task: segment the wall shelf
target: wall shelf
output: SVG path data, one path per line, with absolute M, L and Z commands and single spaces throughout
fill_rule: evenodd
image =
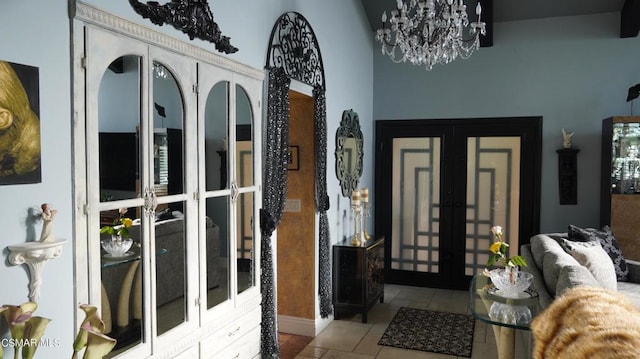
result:
M 62 247 L 68 240 L 58 240 L 50 242 L 29 242 L 13 245 L 7 247 L 10 251 L 8 260 L 13 265 L 17 265 L 26 264 L 29 270 L 30 283 L 29 286 L 29 300 L 33 302 L 37 302 L 39 298 L 41 283 L 42 285 L 42 272 L 45 265 L 49 260 L 57 258 L 62 254 Z

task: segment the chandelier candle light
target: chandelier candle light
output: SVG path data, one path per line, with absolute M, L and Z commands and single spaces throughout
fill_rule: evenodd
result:
M 368 192 L 368 188 L 364 187 L 361 191 L 362 203 L 362 228 L 363 236 L 365 240 L 369 240 L 370 236 L 367 230 L 368 220 L 370 216 L 369 197 Z
M 436 64 L 446 64 L 454 60 L 459 56 L 465 59 L 469 58 L 473 51 L 480 47 L 479 35 L 486 35 L 486 24 L 481 21 L 481 6 L 479 1 L 476 7 L 477 22 L 469 23 L 466 6 L 462 0 L 397 0 L 397 9 L 392 11 L 389 19 L 385 10 L 382 16 L 383 27 L 377 30 L 376 38 L 382 45 L 382 53 L 388 55 L 394 63 L 410 61 L 413 65 L 424 65 L 428 71 Z M 464 38 L 466 32 L 468 32 L 468 38 Z
M 354 234 L 350 244 L 354 246 L 360 246 L 363 242 L 363 238 L 361 230 L 361 217 L 362 211 L 360 190 L 356 189 L 352 191 L 351 206 L 354 212 Z

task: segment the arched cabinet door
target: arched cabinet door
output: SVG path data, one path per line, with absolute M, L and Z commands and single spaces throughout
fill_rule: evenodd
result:
M 108 324 L 106 333 L 119 340 L 113 353 L 129 352 L 144 355 L 151 352 L 149 344 L 156 337 L 158 343 L 168 342 L 198 327 L 196 299 L 198 295 L 197 232 L 197 204 L 191 195 L 197 187 L 197 176 L 186 176 L 187 171 L 195 172 L 196 165 L 184 159 L 196 156 L 196 99 L 193 91 L 196 69 L 195 61 L 133 41 L 116 37 L 96 29 L 87 29 L 90 45 L 87 49 L 87 99 L 98 106 L 87 106 L 87 196 L 90 209 L 98 209 L 87 213 L 87 230 L 90 276 L 89 287 L 98 288 L 89 294 L 93 302 L 100 302 L 102 317 Z M 130 220 L 132 225 L 115 238 L 108 228 L 117 228 L 123 220 Z M 122 242 L 132 244 L 129 249 L 121 253 L 111 252 Z M 196 284 L 189 285 L 193 277 Z
M 196 158 L 197 132 L 196 128 L 197 116 L 196 108 L 197 96 L 195 89 L 197 66 L 193 60 L 165 50 L 150 47 L 149 75 L 150 80 L 148 110 L 149 116 L 145 134 L 147 141 L 145 150 L 148 154 L 146 163 L 149 174 L 144 185 L 146 192 L 152 193 L 152 206 L 147 213 L 152 219 L 148 239 L 152 275 L 151 302 L 146 303 L 154 314 L 152 324 L 159 344 L 171 346 L 174 341 L 189 334 L 199 326 L 197 301 L 198 293 L 198 269 L 197 202 L 194 198 L 197 184 L 196 165 L 190 158 Z
M 93 9 L 98 14 L 91 24 L 79 27 L 84 33 L 81 57 L 74 53 L 78 121 L 75 127 L 74 145 L 78 148 L 76 178 L 78 193 L 76 204 L 80 209 L 76 229 L 76 253 L 87 253 L 76 257 L 76 267 L 89 269 L 78 273 L 76 284 L 78 301 L 98 306 L 106 325 L 105 333 L 119 342 L 110 355 L 120 358 L 144 358 L 158 352 L 171 357 L 192 349 L 207 357 L 216 356 L 234 340 L 251 343 L 251 352 L 259 353 L 260 312 L 258 211 L 261 206 L 261 116 L 262 72 L 183 44 L 169 48 L 183 49 L 184 53 L 169 51 L 164 44 L 175 40 Z M 104 20 L 104 28 L 115 24 L 138 29 L 139 39 L 125 38 L 122 31 L 108 31 L 97 24 Z M 241 332 L 220 334 L 230 328 L 235 329 L 239 320 L 243 323 Z M 221 336 L 231 338 L 224 342 L 214 339 Z
M 198 74 L 199 93 L 203 101 L 199 105 L 199 153 L 204 154 L 200 159 L 200 190 L 201 196 L 199 221 L 201 248 L 206 248 L 201 254 L 201 261 L 206 267 L 206 282 L 201 288 L 201 297 L 206 299 L 207 306 L 202 306 L 202 316 L 206 322 L 234 312 L 229 310 L 259 297 L 258 268 L 259 249 L 257 245 L 258 229 L 254 224 L 261 204 L 257 186 L 260 161 L 256 156 L 259 138 L 259 105 L 261 82 L 234 74 L 200 62 Z M 210 228 L 214 228 L 220 239 L 218 244 L 209 240 Z
M 149 307 L 141 303 L 142 291 L 150 286 L 149 276 L 142 276 L 141 273 L 150 273 L 148 241 L 143 239 L 148 236 L 149 220 L 145 215 L 145 195 L 140 186 L 147 181 L 148 171 L 144 170 L 147 159 L 142 145 L 147 139 L 139 130 L 148 127 L 147 110 L 149 78 L 147 68 L 149 61 L 147 46 L 136 41 L 125 39 L 95 28 L 86 27 L 85 69 L 85 141 L 86 188 L 85 195 L 86 207 L 84 219 L 86 232 L 76 238 L 87 238 L 86 244 L 88 276 L 88 293 L 78 293 L 87 296 L 83 302 L 97 304 L 102 318 L 105 323 L 105 334 L 114 337 L 119 343 L 112 353 L 126 352 L 143 357 L 151 354 L 151 317 Z M 118 228 L 125 219 L 136 222 L 124 231 Z M 132 244 L 127 251 L 117 251 L 123 242 Z

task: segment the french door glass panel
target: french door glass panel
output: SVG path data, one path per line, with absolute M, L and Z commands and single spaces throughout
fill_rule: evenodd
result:
M 504 237 L 509 244 L 509 256 L 517 255 L 519 246 L 519 218 L 521 141 L 519 136 L 511 137 L 467 137 L 467 181 L 465 252 L 465 275 L 472 276 L 482 271 L 486 266 L 489 254 L 488 248 L 493 241 L 490 229 L 496 225 L 503 227 Z
M 240 191 L 249 190 L 254 184 L 253 127 L 253 115 L 251 103 L 245 90 L 240 85 L 236 85 L 236 126 L 235 177 Z M 254 192 L 241 193 L 238 199 L 237 217 L 237 274 L 237 291 L 240 293 L 254 286 L 255 273 L 254 268 L 254 230 L 253 226 L 254 202 Z
M 237 279 L 237 291 L 240 293 L 254 286 L 254 279 L 255 275 L 254 268 L 254 259 L 253 212 L 254 194 L 250 192 L 246 193 L 241 193 L 239 197 L 239 204 L 237 207 L 237 240 L 238 263 L 237 270 L 238 274 Z
M 140 88 L 142 65 L 142 58 L 134 55 L 116 57 L 105 70 L 99 88 L 98 107 L 99 125 L 98 129 L 99 153 L 99 171 L 100 201 L 105 202 L 142 197 L 139 189 L 140 173 L 139 166 L 141 153 L 140 153 L 138 132 L 141 122 Z M 111 214 L 117 217 L 117 211 Z
M 143 174 L 140 165 L 144 160 L 139 132 L 143 125 L 142 115 L 143 111 L 141 100 L 145 66 L 143 57 L 135 55 L 105 55 L 105 59 L 113 59 L 108 65 L 96 65 L 91 75 L 103 71 L 97 94 L 97 129 L 88 136 L 88 147 L 89 161 L 98 158 L 97 177 L 89 176 L 88 183 L 91 188 L 98 188 L 99 197 L 90 196 L 91 201 L 100 202 L 99 222 L 94 226 L 90 224 L 89 239 L 103 248 L 99 249 L 100 265 L 100 298 L 101 316 L 105 324 L 105 334 L 116 338 L 118 342 L 111 355 L 117 354 L 141 344 L 149 327 L 148 317 L 142 309 L 142 291 L 148 281 L 142 274 L 148 246 L 142 238 L 144 224 L 139 218 L 143 212 L 140 185 Z M 122 238 L 113 238 L 108 233 L 100 234 L 100 228 L 107 226 L 118 226 L 122 217 L 134 220 L 134 224 Z M 122 255 L 115 255 L 106 251 L 104 247 L 128 241 L 132 240 L 131 248 Z M 97 138 L 98 151 L 94 150 L 93 138 Z M 90 118 L 93 112 L 88 112 Z
M 205 164 L 206 168 L 205 175 L 206 191 L 213 191 L 229 188 L 228 151 L 228 139 L 229 133 L 228 129 L 229 115 L 229 81 L 221 81 L 216 83 L 209 90 L 206 99 L 204 114 L 204 128 Z
M 440 209 L 440 171 L 441 139 L 437 137 L 425 137 L 421 138 L 393 138 L 392 201 L 392 230 L 391 269 L 433 273 L 438 273 L 440 269 L 440 235 L 439 231 Z
M 247 292 L 256 293 L 256 258 L 254 218 L 259 205 L 255 194 L 258 189 L 256 185 L 255 130 L 255 114 L 259 113 L 256 104 L 250 98 L 258 98 L 260 88 L 259 83 L 249 82 L 242 76 L 227 77 L 219 69 L 200 63 L 199 67 L 198 80 L 201 96 L 207 96 L 199 107 L 199 117 L 201 121 L 199 152 L 205 154 L 200 159 L 202 195 L 205 201 L 200 204 L 201 218 L 200 231 L 209 237 L 213 232 L 212 239 L 200 244 L 207 250 L 201 256 L 207 267 L 207 285 L 201 295 L 208 302 L 203 314 L 205 321 L 215 312 L 226 311 L 234 305 L 235 299 Z
M 170 345 L 173 341 L 198 326 L 196 299 L 199 291 L 198 240 L 196 226 L 198 206 L 192 194 L 197 190 L 197 175 L 187 176 L 188 173 L 196 173 L 196 162 L 187 160 L 196 157 L 196 107 L 197 99 L 193 91 L 193 85 L 196 81 L 197 66 L 195 61 L 166 50 L 150 47 L 149 54 L 150 101 L 146 105 L 148 110 L 149 132 L 145 133 L 149 139 L 145 164 L 150 174 L 144 188 L 150 190 L 152 227 L 150 231 L 152 273 L 148 273 L 153 280 L 151 299 L 147 304 L 153 314 L 154 335 L 160 336 L 159 345 Z M 161 162 L 159 150 L 166 144 L 166 163 Z M 162 178 L 166 172 L 167 178 L 164 184 L 156 182 L 156 178 Z M 156 176 L 156 166 L 162 174 Z
M 184 201 L 163 203 L 168 195 L 181 195 L 185 194 L 184 171 L 185 138 L 184 123 L 184 100 L 177 81 L 170 67 L 159 60 L 152 63 L 152 79 L 153 109 L 149 112 L 153 113 L 153 137 L 151 154 L 153 155 L 153 187 L 155 195 L 160 202 L 155 209 L 155 223 L 154 227 L 156 283 L 155 288 L 157 334 L 161 335 L 185 321 L 187 313 L 187 268 L 185 260 L 187 244 L 185 220 L 187 215 Z
M 228 228 L 228 224 L 230 220 L 229 216 L 230 200 L 229 196 L 206 198 L 206 215 L 205 219 L 206 237 L 206 250 L 207 290 L 206 294 L 208 310 L 218 305 L 227 301 L 231 298 L 230 291 L 230 249 L 229 245 L 230 241 Z
M 441 141 L 439 137 L 393 138 L 392 203 L 392 232 L 391 269 L 431 273 L 440 272 L 441 243 L 440 232 L 440 209 Z M 510 255 L 516 255 L 519 247 L 519 231 L 520 137 L 468 137 L 467 150 L 465 241 L 465 275 L 474 275 L 486 267 L 489 246 L 493 240 L 490 229 L 495 225 L 501 225 L 510 246 Z
M 208 89 L 203 115 L 204 129 L 204 173 L 205 190 L 204 223 L 200 223 L 200 227 L 206 234 L 207 240 L 204 244 L 206 251 L 205 258 L 207 274 L 207 282 L 205 295 L 208 310 L 231 300 L 231 263 L 232 255 L 230 224 L 231 199 L 229 165 L 229 149 L 232 145 L 229 140 L 230 104 L 230 82 L 225 80 L 218 80 L 216 71 L 208 72 L 201 68 L 199 83 L 204 89 Z

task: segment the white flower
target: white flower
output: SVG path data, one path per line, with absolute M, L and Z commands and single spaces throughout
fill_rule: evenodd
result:
M 503 234 L 502 227 L 497 225 L 491 228 L 491 231 L 493 234 L 497 239 L 501 239 L 501 238 Z

